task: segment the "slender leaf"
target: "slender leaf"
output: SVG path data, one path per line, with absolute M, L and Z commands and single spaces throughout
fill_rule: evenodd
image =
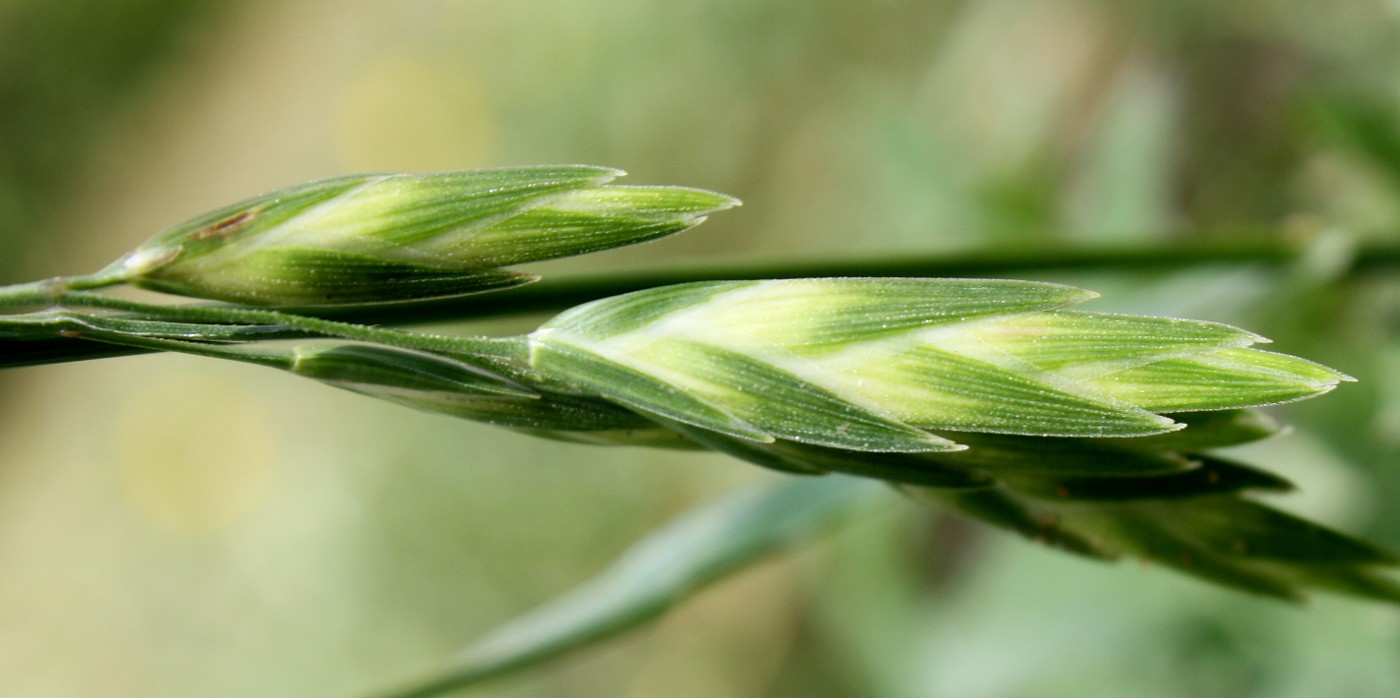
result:
M 740 491 L 687 513 L 654 532 L 625 552 L 612 566 L 587 583 L 486 635 L 460 652 L 448 664 L 401 688 L 376 694 L 380 698 L 424 698 L 473 685 L 548 660 L 589 643 L 630 630 L 664 613 L 715 581 L 789 545 L 807 540 L 842 520 L 881 489 L 875 482 L 848 477 L 781 479 L 753 489 Z

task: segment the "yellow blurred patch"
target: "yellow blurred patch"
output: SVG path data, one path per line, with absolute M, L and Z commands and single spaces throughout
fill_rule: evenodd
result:
M 175 373 L 154 383 L 125 405 L 113 423 L 112 446 L 120 466 L 120 490 L 129 505 L 154 527 L 174 533 L 196 535 L 223 531 L 245 517 L 269 492 L 278 461 L 273 425 L 257 397 L 229 376 L 208 371 Z M 187 408 L 198 400 L 200 409 Z
M 477 77 L 463 66 L 405 53 L 387 53 L 371 60 L 352 78 L 343 93 L 336 143 L 337 151 L 349 171 L 429 171 L 471 168 L 491 164 L 497 130 L 487 103 L 487 97 Z

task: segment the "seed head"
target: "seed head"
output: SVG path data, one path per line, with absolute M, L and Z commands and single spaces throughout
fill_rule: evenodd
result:
M 374 303 L 440 297 L 495 290 L 531 282 L 538 277 L 501 267 L 639 243 L 678 232 L 701 222 L 707 214 L 737 205 L 736 199 L 706 191 L 673 187 L 632 187 L 609 185 L 622 171 L 594 166 L 548 166 L 422 174 L 353 175 L 317 181 L 272 192 L 210 213 L 165 230 L 113 265 L 124 278 L 139 286 L 175 294 L 266 306 L 305 307 Z
M 586 304 L 556 317 L 531 335 L 531 362 L 544 374 L 570 377 L 582 390 L 645 413 L 731 437 L 760 442 L 779 440 L 857 451 L 924 452 L 958 450 L 956 432 L 1059 437 L 1139 437 L 1173 431 L 1183 426 L 1163 413 L 1236 409 L 1308 398 L 1328 391 L 1347 376 L 1307 361 L 1250 347 L 1264 338 L 1218 323 L 1068 310 L 1066 306 L 1092 298 L 1092 293 L 1056 284 L 1003 280 L 846 278 L 696 283 L 647 290 Z

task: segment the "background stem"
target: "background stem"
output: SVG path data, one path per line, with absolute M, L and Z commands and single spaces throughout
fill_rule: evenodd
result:
M 1108 248 L 1051 248 L 984 251 L 931 257 L 911 254 L 894 257 L 813 260 L 793 262 L 703 265 L 634 273 L 615 273 L 551 279 L 501 292 L 381 307 L 363 307 L 320 311 L 316 315 L 350 321 L 404 324 L 544 312 L 557 312 L 592 300 L 668 284 L 716 280 L 767 279 L 857 276 L 962 277 L 1021 275 L 1034 272 L 1093 270 L 1101 272 L 1165 271 L 1209 264 L 1252 264 L 1276 267 L 1296 263 L 1306 256 L 1311 247 L 1275 240 L 1237 243 L 1145 245 Z M 1356 247 L 1345 275 L 1358 276 L 1400 266 L 1400 244 L 1370 244 Z

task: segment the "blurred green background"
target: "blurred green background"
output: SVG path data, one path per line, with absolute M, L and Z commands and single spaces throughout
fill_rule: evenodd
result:
M 1104 271 L 1054 277 L 1105 292 L 1093 307 L 1231 321 L 1277 339 L 1276 348 L 1347 370 L 1362 382 L 1278 414 L 1298 430 L 1239 455 L 1298 480 L 1304 492 L 1278 502 L 1348 530 L 1400 546 L 1400 284 L 1394 271 L 1338 278 L 1355 241 L 1400 241 L 1400 2 L 1389 0 L 1182 2 L 1058 0 L 745 2 L 738 0 L 365 1 L 0 0 L 0 283 L 92 271 L 168 224 L 273 187 L 344 172 L 578 162 L 626 167 L 630 182 L 711 187 L 747 201 L 691 233 L 638 248 L 532 268 L 563 273 L 728 259 L 816 259 L 858 255 L 1281 236 L 1311 242 L 1314 253 L 1289 269 L 1235 266 L 1151 274 Z M 706 498 L 774 475 L 719 456 L 565 446 L 407 410 L 250 367 L 162 355 L 0 373 L 0 696 L 351 696 L 418 672 L 489 628 L 585 579 L 654 525 Z M 1394 610 L 1324 598 L 1301 610 L 1222 591 L 1136 564 L 1107 569 L 945 518 L 895 498 L 830 537 L 729 580 L 643 632 L 472 692 L 478 696 L 793 697 L 1395 696 L 1400 693 L 1400 618 Z

